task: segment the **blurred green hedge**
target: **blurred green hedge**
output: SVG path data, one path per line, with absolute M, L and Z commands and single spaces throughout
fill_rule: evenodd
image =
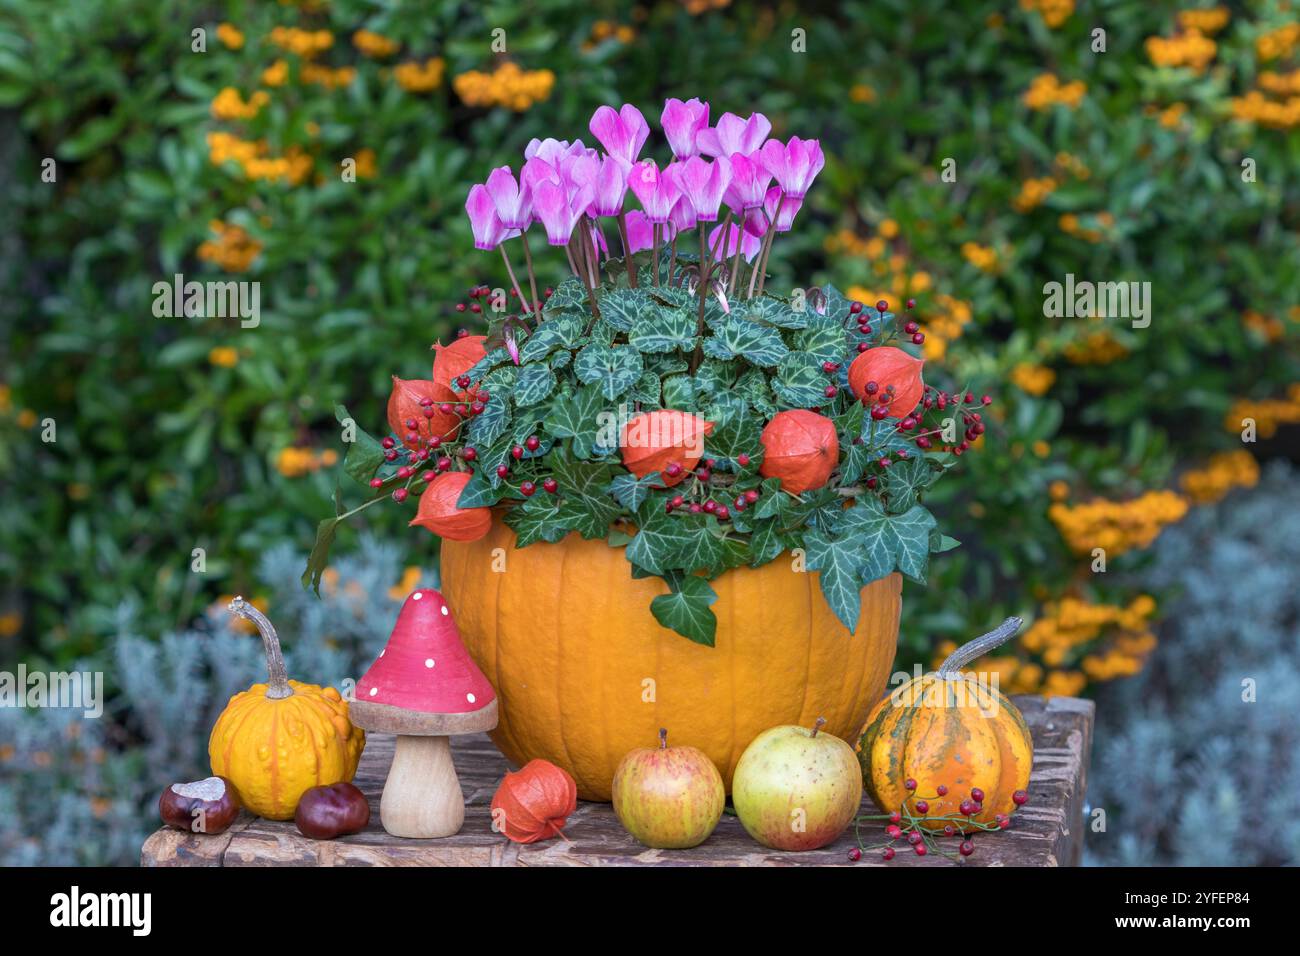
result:
M 1043 621 L 1016 688 L 1068 691 L 1139 661 L 1146 616 L 1099 613 L 1096 627 L 1068 618 L 1072 607 L 1131 608 L 1122 572 L 1142 560 L 1141 531 L 1168 518 L 1144 491 L 1181 488 L 1177 474 L 1238 443 L 1239 398 L 1260 424 L 1299 420 L 1296 305 L 1300 302 L 1300 187 L 1287 175 L 1300 157 L 1295 16 L 1280 2 L 1242 4 L 1190 20 L 1171 7 L 1128 0 L 1093 4 L 1085 17 L 1069 0 L 998 3 L 893 0 L 851 5 L 684 3 L 189 3 L 178 0 L 4 0 L 0 5 L 0 147 L 5 358 L 0 399 L 0 638 L 36 660 L 63 662 L 98 652 L 124 597 L 153 610 L 142 627 L 180 628 L 221 593 L 257 593 L 256 558 L 279 541 L 307 542 L 334 495 L 335 403 L 381 431 L 389 375 L 427 376 L 429 344 L 462 324 L 452 307 L 477 282 L 501 283 L 494 260 L 473 252 L 462 208 L 467 189 L 537 136 L 582 137 L 596 105 L 631 101 L 656 118 L 664 96 L 702 96 L 721 112 L 766 112 L 780 136 L 820 137 L 829 159 L 796 228 L 773 257 L 779 287 L 825 281 L 897 304 L 914 295 L 937 381 L 995 394 L 994 421 L 935 504 L 964 547 L 937 561 L 931 586 L 907 595 L 903 663 L 929 658 L 935 638 L 967 637 L 1010 611 Z M 261 282 L 261 325 L 243 330 L 235 319 L 154 318 L 151 287 L 181 272 L 188 279 L 242 278 Z M 1079 280 L 1151 282 L 1152 324 L 1045 318 L 1042 287 L 1071 273 Z M 412 564 L 428 563 L 434 545 L 394 505 L 370 524 L 406 543 Z M 1124 525 L 1104 576 L 1060 532 L 1073 519 L 1085 541 Z M 1238 456 L 1200 473 L 1198 498 L 1254 479 Z M 1262 454 L 1291 454 L 1295 436 L 1284 427 Z M 1096 496 L 1115 503 L 1100 519 L 1078 508 Z M 207 552 L 206 573 L 190 573 L 193 548 Z M 42 181 L 43 160 L 54 159 L 55 182 Z M 46 418 L 58 440 L 41 441 Z

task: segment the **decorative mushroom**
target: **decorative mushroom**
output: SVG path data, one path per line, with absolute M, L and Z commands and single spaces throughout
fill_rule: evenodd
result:
M 357 685 L 350 711 L 352 722 L 363 729 L 397 734 L 395 752 L 380 803 L 380 819 L 386 831 L 398 837 L 427 838 L 450 836 L 459 831 L 464 819 L 464 801 L 450 752 L 448 736 L 491 730 L 498 722 L 498 705 L 492 686 L 467 653 L 443 596 L 437 590 L 423 589 L 413 592 L 403 605 L 387 645 Z

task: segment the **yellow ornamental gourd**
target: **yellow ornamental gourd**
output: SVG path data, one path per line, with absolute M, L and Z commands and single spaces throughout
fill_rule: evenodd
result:
M 276 631 L 264 615 L 238 596 L 229 606 L 231 612 L 254 622 L 263 639 L 270 682 L 256 684 L 232 697 L 215 724 L 209 742 L 209 756 L 213 773 L 230 781 L 243 807 L 267 819 L 286 820 L 293 818 L 300 796 L 312 787 L 351 781 L 365 744 L 365 733 L 349 721 L 348 705 L 337 690 L 288 679 Z
M 864 785 L 878 807 L 886 812 L 903 811 L 905 802 L 913 809 L 920 799 L 929 805 L 921 825 L 936 831 L 950 823 L 960 830 L 991 829 L 1026 801 L 1032 758 L 1032 739 L 1022 715 L 1012 703 L 984 678 L 960 670 L 1010 637 L 1020 628 L 1020 618 L 1010 618 L 996 629 L 960 647 L 944 661 L 939 670 L 914 678 L 897 688 L 874 708 L 862 729 L 856 749 L 863 771 Z

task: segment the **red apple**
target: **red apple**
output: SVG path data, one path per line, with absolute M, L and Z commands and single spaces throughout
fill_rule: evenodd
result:
M 615 772 L 612 787 L 612 799 L 615 812 L 623 826 L 640 842 L 652 848 L 689 848 L 703 843 L 714 830 L 723 812 L 725 791 L 721 775 L 710 759 L 698 748 L 687 746 L 667 747 L 667 730 L 661 729 L 658 749 L 638 748 L 625 755 Z
M 733 777 L 732 798 L 736 812 L 747 833 L 764 846 L 785 850 L 809 850 L 828 845 L 843 832 L 859 811 L 863 789 L 861 768 L 852 748 L 843 740 L 820 730 L 826 721 L 820 717 L 812 729 L 787 724 L 764 731 L 750 743 L 739 760 Z

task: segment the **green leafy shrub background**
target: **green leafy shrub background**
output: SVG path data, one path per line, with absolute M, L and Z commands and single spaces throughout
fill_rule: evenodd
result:
M 957 378 L 996 396 L 999 419 L 927 504 L 963 547 L 935 559 L 927 588 L 907 586 L 899 665 L 928 659 L 937 640 L 963 637 L 1071 592 L 1099 602 L 1128 602 L 1144 549 L 1113 557 L 1104 576 L 1068 547 L 1048 512 L 1055 493 L 1068 506 L 1100 496 L 1123 504 L 1149 489 L 1179 489 L 1179 474 L 1239 442 L 1241 398 L 1258 403 L 1283 426 L 1247 448 L 1260 457 L 1294 457 L 1299 414 L 1296 304 L 1300 304 L 1300 190 L 1291 174 L 1300 151 L 1297 131 L 1233 118 L 1269 71 L 1289 75 L 1300 59 L 1272 37 L 1297 19 L 1279 0 L 1235 3 L 1204 68 L 1155 66 L 1145 41 L 1178 32 L 1177 8 L 1128 0 L 1094 3 L 1050 27 L 1040 12 L 1011 3 L 884 0 L 826 13 L 742 2 L 696 14 L 677 3 L 426 4 L 8 0 L 0 4 L 0 387 L 0 659 L 50 667 L 97 661 L 115 691 L 124 685 L 110 655 L 122 600 L 133 601 L 144 638 L 182 630 L 220 595 L 271 593 L 258 562 L 279 544 L 308 542 L 337 481 L 326 452 L 340 449 L 333 407 L 345 402 L 360 424 L 381 429 L 390 374 L 426 376 L 431 341 L 448 338 L 466 318 L 450 309 L 476 283 L 504 284 L 489 259 L 474 254 L 461 205 L 469 185 L 492 166 L 512 162 L 531 137 L 581 129 L 598 103 L 629 101 L 653 112 L 667 95 L 710 99 L 715 113 L 765 111 L 778 134 L 820 137 L 828 163 L 775 264 L 775 290 L 818 282 L 916 300 L 919 320 Z M 189 279 L 254 279 L 262 282 L 262 318 L 255 330 L 228 319 L 154 318 L 151 288 L 180 271 Z M 1042 286 L 1070 275 L 1093 281 L 1150 281 L 1152 324 L 1044 317 Z M 549 95 L 523 110 L 467 104 L 453 85 L 467 71 L 491 72 L 502 58 L 553 76 Z M 210 161 L 210 132 L 265 142 L 268 156 L 307 155 L 311 170 L 297 186 L 248 178 L 237 164 Z M 303 61 L 268 40 L 274 26 L 331 31 L 333 44 L 316 63 L 356 72 L 337 87 L 304 80 Z M 403 547 L 408 564 L 432 568 L 436 546 L 398 506 L 372 509 L 369 526 Z M 217 222 L 242 229 L 258 249 L 241 274 L 199 255 Z M 1043 73 L 1086 87 L 1076 102 L 1035 108 L 1024 99 Z M 212 101 L 229 86 L 245 100 L 266 88 L 268 102 L 249 120 L 216 119 Z M 406 89 L 395 66 L 435 58 L 444 72 L 430 90 Z M 363 56 L 350 37 L 364 27 L 400 44 L 389 59 Z M 373 170 L 344 183 L 341 164 L 372 150 Z M 266 87 L 262 72 L 281 58 L 290 64 L 284 86 Z M 242 31 L 240 50 L 218 40 L 220 22 Z M 1027 181 L 1054 182 L 1036 205 L 1026 199 Z M 507 55 L 491 51 L 494 28 L 505 30 Z M 191 573 L 194 548 L 205 549 L 206 573 Z M 1095 27 L 1106 29 L 1106 53 L 1092 52 Z M 194 28 L 206 30 L 206 53 L 192 52 Z M 43 160 L 55 160 L 56 182 L 41 181 Z M 58 429 L 55 443 L 40 440 L 46 418 Z M 346 531 L 336 546 L 345 554 L 358 540 Z

